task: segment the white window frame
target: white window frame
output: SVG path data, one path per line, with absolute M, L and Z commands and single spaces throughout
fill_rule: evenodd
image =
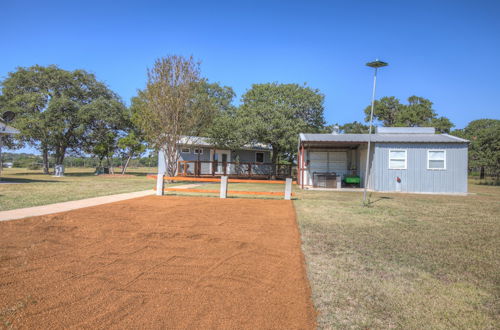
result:
M 408 156 L 407 149 L 390 149 L 388 153 L 388 169 L 391 170 L 407 170 L 407 160 Z M 394 151 L 399 152 L 404 151 L 405 155 L 404 162 L 405 160 L 404 167 L 405 168 L 392 168 L 391 165 L 391 152 L 393 152 Z M 394 160 L 402 160 L 397 158 Z
M 260 164 L 264 163 L 265 157 L 264 152 L 255 152 L 255 163 L 260 163 Z M 262 154 L 262 162 L 257 161 L 257 154 Z
M 190 148 L 186 148 L 184 147 L 182 148 L 181 149 L 181 153 L 190 153 L 191 152 Z
M 447 169 L 447 163 L 446 158 L 447 160 L 446 154 L 446 150 L 442 149 L 431 149 L 427 150 L 427 170 L 431 170 L 442 171 Z M 429 153 L 432 152 L 443 152 L 444 156 L 444 167 L 442 168 L 432 168 L 429 166 L 430 162 Z
M 203 154 L 203 148 L 194 148 L 193 151 L 194 154 L 201 154 L 199 155 Z

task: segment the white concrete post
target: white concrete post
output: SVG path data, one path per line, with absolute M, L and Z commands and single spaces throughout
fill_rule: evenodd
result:
M 227 198 L 228 182 L 228 176 L 221 176 L 220 187 L 220 198 Z
M 342 177 L 338 176 L 336 178 L 336 187 L 337 189 L 341 189 L 341 178 Z
M 285 191 L 284 199 L 286 200 L 290 200 L 291 199 L 292 187 L 292 178 L 286 178 Z
M 161 196 L 164 195 L 164 174 L 162 173 L 158 173 L 157 178 L 156 190 L 156 194 L 157 196 Z

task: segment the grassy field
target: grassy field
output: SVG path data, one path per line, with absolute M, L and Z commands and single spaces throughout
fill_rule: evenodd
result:
M 295 203 L 315 306 L 319 310 L 318 321 L 320 328 L 381 328 L 435 329 L 458 328 L 492 329 L 500 327 L 500 187 L 470 185 L 473 195 L 460 197 L 456 196 L 390 194 L 371 194 L 372 207 L 366 208 L 360 205 L 361 197 L 360 193 L 336 192 L 302 192 Z
M 9 184 L 0 183 L 0 210 L 8 210 L 18 208 L 42 205 L 53 203 L 114 194 L 152 189 L 155 185 L 154 180 L 146 178 L 146 174 L 156 171 L 153 169 L 143 168 L 137 169 L 131 169 L 127 172 L 129 175 L 123 177 L 117 176 L 112 177 L 106 176 L 95 176 L 92 169 L 85 169 L 79 168 L 71 169 L 67 169 L 65 177 L 58 178 L 42 174 L 41 171 L 34 171 L 13 168 L 2 170 L 1 182 L 9 182 Z

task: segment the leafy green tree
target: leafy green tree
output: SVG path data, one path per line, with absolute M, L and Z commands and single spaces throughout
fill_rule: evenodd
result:
M 204 78 L 195 83 L 195 88 L 193 96 L 193 104 L 196 109 L 196 111 L 201 117 L 198 123 L 199 126 L 195 128 L 195 135 L 200 136 L 206 136 L 214 123 L 214 120 L 220 116 L 225 117 L 225 114 L 229 112 L 234 112 L 234 107 L 232 103 L 235 96 L 235 94 L 232 88 L 227 86 L 222 86 L 217 83 L 210 83 Z
M 296 153 L 297 139 L 298 134 L 302 132 L 317 132 L 321 130 L 325 123 L 323 112 L 324 96 L 316 89 L 296 84 L 286 84 L 269 83 L 265 84 L 255 84 L 242 97 L 243 104 L 238 111 L 246 135 L 252 142 L 261 142 L 272 146 L 272 162 L 276 163 L 280 154 L 287 154 L 290 158 Z
M 206 134 L 209 139 L 210 143 L 219 148 L 232 150 L 240 148 L 243 145 L 250 142 L 245 130 L 245 121 L 240 114 L 240 112 L 236 108 L 228 110 L 220 114 L 214 118 L 211 125 L 207 130 Z
M 408 97 L 408 104 L 402 104 L 398 98 L 392 97 L 385 97 L 375 101 L 374 112 L 374 120 L 380 121 L 385 127 L 435 127 L 438 132 L 443 133 L 449 133 L 451 129 L 454 125 L 447 117 L 438 117 L 436 111 L 432 108 L 433 103 L 429 100 L 422 97 L 412 96 Z M 369 121 L 371 106 L 368 106 L 365 110 L 365 122 Z
M 347 134 L 359 134 L 368 133 L 369 129 L 369 126 L 356 121 L 355 121 L 351 123 L 347 123 L 339 127 L 341 132 Z
M 138 107 L 138 124 L 150 146 L 157 150 L 163 150 L 164 160 L 167 165 L 167 174 L 172 177 L 177 171 L 177 164 L 179 157 L 177 149 L 177 144 L 181 137 L 195 135 L 198 131 L 204 119 L 203 108 L 198 106 L 195 98 L 198 88 L 197 84 L 200 80 L 200 74 L 199 63 L 195 62 L 193 58 L 185 58 L 181 56 L 172 55 L 156 60 L 153 68 L 148 70 L 148 79 L 146 89 L 139 92 L 138 97 L 144 102 L 143 106 Z
M 126 107 L 117 100 L 100 98 L 83 108 L 86 110 L 81 115 L 81 120 L 85 128 L 81 136 L 81 141 L 83 148 L 87 153 L 95 155 L 99 160 L 99 166 L 102 166 L 102 162 L 105 157 L 107 164 L 113 174 L 113 165 L 112 158 L 118 148 L 118 140 L 128 125 Z
M 138 125 L 139 121 L 140 106 L 144 106 L 144 100 L 138 97 L 134 97 L 130 108 L 128 112 L 126 135 L 120 138 L 117 145 L 120 150 L 122 157 L 126 159 L 125 163 L 122 169 L 122 174 L 125 174 L 126 171 L 131 159 L 136 156 L 141 156 L 146 150 L 146 143 L 144 136 Z
M 480 168 L 480 179 L 485 179 L 485 169 L 489 169 L 493 176 L 495 176 L 497 181 L 499 180 L 500 170 L 500 120 L 492 119 L 480 119 L 470 122 L 463 130 L 454 130 L 453 135 L 467 139 L 470 141 L 469 150 L 469 167 L 474 168 Z
M 54 154 L 56 164 L 63 164 L 64 158 L 68 150 L 80 150 L 84 144 L 84 138 L 90 134 L 86 131 L 102 118 L 101 113 L 94 117 L 86 114 L 99 106 L 101 111 L 107 112 L 108 108 L 102 106 L 102 104 L 112 104 L 112 108 L 123 106 L 117 95 L 110 90 L 104 83 L 97 81 L 94 75 L 81 70 L 69 71 L 63 70 L 54 65 L 45 67 L 36 65 L 28 68 L 19 68 L 14 72 L 9 73 L 8 77 L 1 83 L 3 103 L 6 109 L 16 112 L 15 125 L 22 133 L 17 137 L 22 144 L 26 143 L 37 148 L 42 153 L 44 173 L 49 173 L 49 152 Z

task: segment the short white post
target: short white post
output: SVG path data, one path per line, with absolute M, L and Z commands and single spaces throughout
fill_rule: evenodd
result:
M 292 178 L 286 178 L 285 191 L 284 199 L 286 200 L 290 200 L 291 199 L 292 187 Z
M 227 198 L 228 182 L 228 176 L 221 176 L 220 187 L 220 198 Z
M 158 196 L 162 196 L 164 193 L 164 174 L 162 173 L 158 173 L 157 178 L 156 191 L 156 195 Z
M 338 176 L 336 178 L 336 187 L 337 189 L 341 189 L 341 178 L 342 177 Z

